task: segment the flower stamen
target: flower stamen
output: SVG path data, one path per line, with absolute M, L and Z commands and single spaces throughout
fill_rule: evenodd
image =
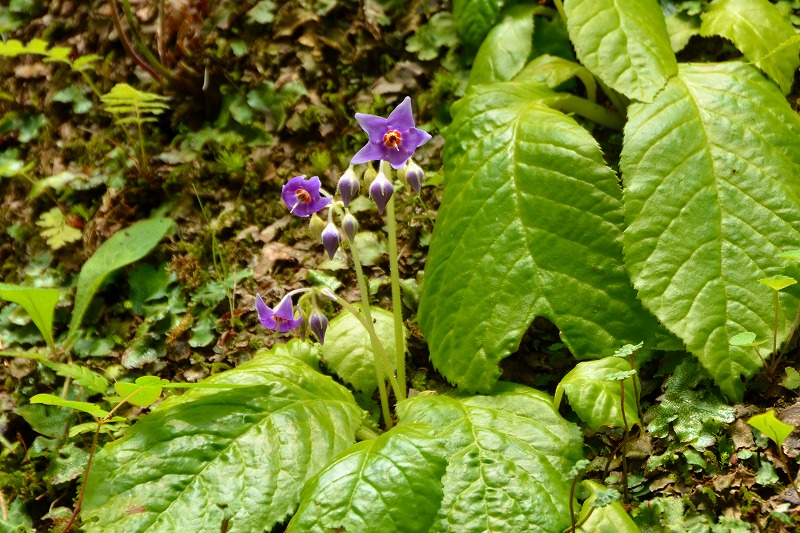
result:
M 394 129 L 385 133 L 383 137 L 383 141 L 384 145 L 388 148 L 393 148 L 398 151 L 400 150 L 400 145 L 402 141 L 402 134 L 398 130 Z
M 303 189 L 298 189 L 295 194 L 297 199 L 298 199 L 298 202 L 307 203 L 311 202 L 312 198 L 310 193 L 307 190 Z

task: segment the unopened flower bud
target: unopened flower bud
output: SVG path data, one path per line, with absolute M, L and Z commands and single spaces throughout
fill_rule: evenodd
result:
M 358 223 L 355 217 L 351 213 L 347 212 L 344 217 L 341 224 L 344 232 L 350 242 L 353 242 L 358 227 Z
M 340 238 L 338 230 L 332 222 L 326 226 L 321 235 L 321 239 L 324 247 L 330 258 L 333 259 L 339 246 Z
M 309 223 L 309 232 L 313 239 L 320 240 L 322 237 L 322 232 L 325 227 L 325 221 L 316 214 L 312 214 L 310 218 Z
M 370 186 L 369 190 L 371 196 L 377 207 L 380 214 L 382 214 L 386 206 L 394 191 L 394 188 L 383 172 L 379 172 Z
M 377 175 L 377 171 L 370 165 L 369 165 L 362 176 L 365 187 L 369 188 L 373 182 Z
M 348 207 L 351 200 L 359 192 L 360 184 L 351 164 L 341 177 L 338 183 L 338 190 L 343 203 L 346 208 Z
M 321 297 L 331 301 L 336 301 L 337 299 L 336 295 L 329 289 L 325 288 L 321 288 L 318 293 Z
M 409 160 L 406 165 L 406 173 L 405 171 L 406 180 L 410 187 L 418 194 L 420 194 L 422 186 L 424 182 L 424 174 L 421 168 L 416 163 L 411 160 Z
M 328 324 L 328 319 L 322 312 L 317 309 L 314 309 L 311 314 L 308 320 L 308 325 L 319 340 L 320 344 L 324 344 L 324 339 Z

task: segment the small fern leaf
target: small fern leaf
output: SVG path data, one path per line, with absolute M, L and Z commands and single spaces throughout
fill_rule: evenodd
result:
M 53 250 L 58 249 L 69 243 L 82 239 L 82 231 L 69 225 L 65 216 L 59 208 L 56 207 L 42 214 L 36 225 L 45 229 L 40 234 L 47 239 L 47 243 Z

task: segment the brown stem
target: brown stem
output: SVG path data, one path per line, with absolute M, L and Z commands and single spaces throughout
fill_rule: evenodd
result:
M 629 502 L 627 472 L 627 460 L 626 456 L 627 452 L 626 447 L 627 441 L 629 436 L 627 418 L 625 412 L 625 391 L 624 380 L 619 381 L 621 388 L 621 411 L 623 422 L 623 439 L 621 452 L 622 456 L 622 463 L 623 469 L 622 480 L 623 496 L 625 504 Z
M 124 32 L 121 24 L 121 20 L 117 8 L 115 0 L 109 0 L 112 10 L 114 25 L 123 46 L 126 51 L 137 64 L 152 76 L 159 82 L 161 82 L 161 76 L 138 54 Z
M 96 450 L 100 429 L 104 423 L 101 419 L 97 419 L 98 426 L 95 431 L 92 444 L 87 462 L 79 495 L 75 508 L 68 522 L 62 531 L 62 533 L 67 533 L 72 527 L 80 511 L 84 497 L 86 486 L 90 471 L 92 461 Z

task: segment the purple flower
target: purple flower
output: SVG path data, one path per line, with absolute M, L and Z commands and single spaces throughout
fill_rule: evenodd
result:
M 383 172 L 379 172 L 369 188 L 370 194 L 377 207 L 380 214 L 382 214 L 386 206 L 394 191 L 393 187 Z
M 330 197 L 321 198 L 320 191 L 320 181 L 317 175 L 307 180 L 305 175 L 300 175 L 293 178 L 283 186 L 281 195 L 283 200 L 292 213 L 301 217 L 307 217 L 319 211 L 328 205 L 331 201 Z
M 417 148 L 427 142 L 432 137 L 426 132 L 416 128 L 412 114 L 410 97 L 406 97 L 392 112 L 387 119 L 373 115 L 356 113 L 355 117 L 361 127 L 369 136 L 369 142 L 351 159 L 351 164 L 358 164 L 378 160 L 388 161 L 396 169 L 400 168 L 414 153 Z
M 333 259 L 339 246 L 340 240 L 339 231 L 331 221 L 322 232 L 321 237 L 323 245 L 330 258 Z
M 256 305 L 259 320 L 265 328 L 282 332 L 287 332 L 299 326 L 302 321 L 302 316 L 295 318 L 291 297 L 284 297 L 277 305 L 274 310 L 267 307 L 260 295 L 261 294 L 257 294 Z
M 324 339 L 328 324 L 328 318 L 317 309 L 314 309 L 309 318 L 309 326 L 319 340 L 320 344 L 324 344 Z

